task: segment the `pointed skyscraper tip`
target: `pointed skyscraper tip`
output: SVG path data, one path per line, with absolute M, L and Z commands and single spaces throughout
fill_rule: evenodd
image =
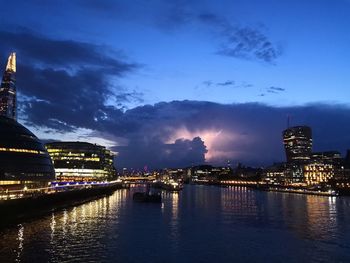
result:
M 8 59 L 7 65 L 6 67 L 6 71 L 9 71 L 16 72 L 16 53 L 14 52 L 12 53 L 11 53 Z

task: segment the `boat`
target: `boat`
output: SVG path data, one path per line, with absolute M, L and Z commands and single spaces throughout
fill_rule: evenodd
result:
M 155 188 L 158 188 L 169 191 L 179 191 L 183 189 L 183 187 L 182 183 L 174 181 L 175 180 L 170 180 L 168 181 L 158 181 L 154 182 L 152 186 Z
M 161 194 L 159 193 L 151 193 L 153 194 L 146 192 L 135 192 L 133 195 L 133 200 L 137 202 L 146 202 L 157 203 L 161 203 Z

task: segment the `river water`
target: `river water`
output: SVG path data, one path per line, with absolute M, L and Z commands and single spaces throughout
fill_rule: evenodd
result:
M 117 190 L 113 195 L 60 211 L 5 229 L 0 230 L 0 262 L 168 262 L 350 262 L 350 197 L 328 197 L 256 191 L 243 187 L 233 187 L 223 188 L 212 186 L 187 185 L 180 193 L 162 193 L 163 200 L 162 204 L 138 203 L 133 202 L 132 195 L 135 189 L 127 189 Z

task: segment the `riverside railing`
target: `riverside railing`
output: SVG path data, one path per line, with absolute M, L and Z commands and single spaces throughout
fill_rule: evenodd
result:
M 123 182 L 120 180 L 116 180 L 114 181 L 92 182 L 52 182 L 50 186 L 46 187 L 38 188 L 28 188 L 24 187 L 23 189 L 17 190 L 0 190 L 0 200 L 7 200 L 23 198 L 27 198 L 34 197 L 46 194 L 53 194 L 58 192 L 85 189 L 96 187 L 106 186 L 111 185 Z

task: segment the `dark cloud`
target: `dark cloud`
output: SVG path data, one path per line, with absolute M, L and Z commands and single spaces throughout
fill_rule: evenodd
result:
M 205 80 L 207 81 L 204 81 L 201 83 L 207 87 L 211 87 L 213 84 L 214 83 L 210 80 Z
M 269 87 L 270 90 L 281 91 L 285 91 L 285 89 L 283 88 L 271 86 L 272 87 Z
M 230 80 L 226 80 L 228 81 L 222 82 L 217 83 L 218 86 L 228 86 L 235 85 L 235 81 Z
M 247 88 L 253 87 L 254 85 L 249 83 L 243 82 L 241 85 L 242 87 Z
M 208 88 L 216 86 L 223 87 L 240 88 L 248 88 L 253 87 L 253 85 L 244 81 L 242 82 L 238 82 L 233 80 L 229 80 L 222 82 L 218 82 L 216 83 L 211 80 L 206 80 L 201 83 L 204 87 Z M 198 86 L 197 87 L 198 89 Z
M 277 94 L 278 92 L 274 90 L 267 89 L 266 91 L 269 93 Z
M 165 102 L 137 107 L 123 112 L 113 107 L 103 106 L 102 100 L 95 105 L 92 100 L 94 96 L 85 99 L 83 94 L 79 108 L 76 103 L 63 101 L 57 102 L 48 95 L 43 100 L 30 102 L 31 106 L 25 109 L 33 124 L 45 125 L 49 128 L 61 130 L 73 129 L 78 126 L 92 129 L 101 134 L 110 134 L 109 138 L 115 138 L 115 144 L 120 146 L 113 148 L 119 152 L 115 162 L 119 168 L 125 167 L 142 168 L 145 164 L 152 168 L 158 168 L 184 166 L 203 162 L 205 154 L 207 161 L 217 164 L 223 164 L 229 159 L 233 162 L 242 162 L 253 165 L 264 165 L 277 161 L 284 161 L 284 156 L 281 133 L 286 127 L 287 116 L 292 116 L 291 125 L 310 125 L 313 129 L 315 151 L 336 150 L 343 152 L 350 147 L 350 129 L 349 120 L 350 108 L 342 105 L 311 105 L 296 107 L 273 107 L 255 103 L 225 105 L 216 103 L 196 101 L 181 101 Z M 47 72 L 51 74 L 59 74 L 61 79 L 69 78 L 61 72 Z M 60 84 L 50 87 L 59 90 Z M 78 99 L 75 95 L 73 90 L 71 97 Z M 79 88 L 76 92 L 85 92 Z M 334 129 L 341 126 L 343 129 Z
M 223 35 L 225 38 L 224 44 L 223 42 L 221 48 L 218 52 L 218 54 L 239 58 L 248 59 L 255 59 L 269 63 L 274 63 L 281 54 L 281 49 L 273 45 L 269 40 L 267 36 L 257 29 L 248 27 L 241 28 L 233 27 L 229 27 L 223 31 Z
M 73 130 L 77 127 L 83 127 L 92 129 L 101 134 L 110 134 L 109 139 L 114 138 L 116 145 L 122 145 L 114 148 L 119 154 L 116 160 L 118 168 L 125 167 L 140 168 L 147 164 L 150 168 L 159 168 L 181 166 L 185 166 L 205 161 L 202 156 L 206 155 L 207 161 L 217 164 L 224 164 L 228 158 L 233 162 L 242 162 L 253 165 L 264 165 L 277 161 L 284 161 L 284 155 L 281 132 L 286 128 L 286 116 L 292 116 L 291 125 L 308 125 L 312 127 L 314 136 L 314 151 L 337 150 L 343 152 L 350 147 L 350 129 L 349 120 L 350 108 L 346 106 L 319 104 L 296 107 L 275 107 L 254 103 L 226 105 L 208 102 L 194 101 L 181 101 L 165 102 L 137 107 L 123 112 L 113 107 L 103 106 L 102 100 L 94 105 L 93 100 L 94 96 L 90 96 L 91 100 L 83 95 L 79 108 L 72 102 L 67 103 L 63 100 L 57 103 L 48 94 L 43 100 L 31 101 L 29 106 L 25 109 L 31 123 L 62 131 Z M 50 88 L 57 89 L 62 85 L 58 83 Z M 63 73 L 58 71 L 61 79 L 65 78 Z M 80 99 L 72 92 L 71 97 Z M 333 127 L 343 127 L 337 130 Z M 93 81 L 88 81 L 94 86 Z M 85 92 L 78 89 L 77 92 Z
M 131 63 L 127 63 L 119 59 L 113 57 L 117 52 L 109 50 L 107 47 L 100 46 L 93 44 L 69 40 L 56 40 L 48 38 L 44 36 L 38 35 L 30 30 L 24 28 L 20 28 L 15 32 L 0 30 L 0 39 L 3 39 L 0 43 L 0 49 L 7 52 L 14 51 L 19 53 L 22 63 L 33 65 L 37 64 L 41 66 L 62 67 L 73 71 L 77 68 L 86 67 L 92 67 L 98 69 L 103 69 L 105 73 L 111 74 L 119 76 L 138 67 L 138 65 Z
M 170 28 L 173 28 L 179 25 L 198 23 L 206 27 L 221 39 L 220 47 L 216 54 L 243 59 L 263 61 L 267 63 L 274 64 L 278 57 L 282 54 L 282 50 L 280 46 L 273 44 L 269 37 L 258 27 L 247 26 L 243 26 L 231 22 L 227 19 L 211 12 L 198 12 L 194 4 L 193 6 L 186 4 L 188 5 L 177 5 L 173 8 L 170 8 L 165 14 L 167 21 L 166 25 Z
M 169 141 L 175 143 L 177 139 L 191 140 L 199 136 L 207 147 L 208 152 L 206 156 L 212 157 L 209 161 L 218 164 L 224 164 L 227 158 L 234 162 L 239 161 L 254 165 L 265 165 L 277 161 L 285 160 L 282 139 L 282 132 L 286 127 L 287 116 L 293 115 L 291 125 L 308 125 L 312 127 L 314 136 L 314 151 L 337 150 L 343 152 L 350 147 L 350 126 L 348 122 L 349 107 L 338 105 L 312 105 L 297 107 L 273 107 L 254 103 L 225 105 L 207 102 L 183 101 L 175 101 L 168 103 L 161 103 L 139 107 L 126 111 L 121 117 L 114 122 L 115 127 L 119 127 L 117 123 L 123 120 L 125 134 L 118 134 L 128 139 L 130 146 L 119 147 L 120 154 L 116 162 L 121 166 L 128 166 L 131 162 L 153 165 L 161 167 L 177 165 L 176 161 L 172 162 L 163 155 L 169 146 Z M 186 154 L 187 150 L 180 156 L 188 156 L 181 159 L 181 164 L 189 165 L 194 161 Z M 127 161 L 133 152 L 136 156 L 134 161 Z M 334 127 L 343 127 L 343 129 L 334 129 Z M 151 159 L 156 156 L 153 163 Z
M 119 168 L 124 167 L 139 169 L 145 166 L 149 167 L 150 169 L 159 168 L 163 168 L 186 167 L 184 166 L 203 164 L 205 161 L 205 154 L 207 151 L 203 141 L 198 137 L 196 137 L 191 140 L 185 139 L 177 139 L 173 144 L 165 144 L 159 140 L 155 139 L 148 142 L 135 140 L 130 142 L 128 146 L 124 146 L 114 147 L 113 150 L 118 152 L 117 161 L 119 165 Z
M 275 45 L 270 41 L 268 36 L 260 29 L 256 27 L 242 26 L 229 22 L 228 20 L 213 13 L 202 13 L 198 15 L 199 22 L 200 21 L 214 29 L 222 38 L 221 48 L 219 49 L 218 54 L 233 57 L 247 59 L 252 59 L 262 61 L 269 63 L 274 63 L 281 54 L 282 52 L 281 47 Z
M 21 116 L 28 123 L 60 130 L 70 131 L 78 127 L 89 128 L 98 126 L 100 121 L 105 121 L 112 116 L 119 116 L 122 112 L 123 104 L 131 101 L 140 102 L 143 96 L 141 92 L 126 90 L 115 84 L 115 79 L 123 76 L 138 69 L 138 64 L 125 62 L 116 55 L 120 52 L 108 51 L 108 48 L 93 44 L 67 40 L 58 40 L 50 39 L 21 28 L 18 32 L 0 31 L 0 46 L 1 54 L 7 54 L 11 51 L 16 51 L 18 59 L 17 64 L 17 69 L 21 77 L 17 79 L 18 90 L 21 95 L 19 99 L 24 100 L 19 111 L 26 116 Z M 117 105 L 119 109 L 108 105 Z
M 167 32 L 172 32 L 180 30 L 186 27 L 199 28 L 203 28 L 215 35 L 215 40 L 219 40 L 217 54 L 242 59 L 255 60 L 273 64 L 282 53 L 282 49 L 271 40 L 261 27 L 248 25 L 240 25 L 239 23 L 233 22 L 225 17 L 214 12 L 211 6 L 197 0 L 180 0 L 166 1 L 154 0 L 145 2 L 141 1 L 111 1 L 113 0 L 89 1 L 77 0 L 73 1 L 79 8 L 83 8 L 99 14 L 105 18 L 106 16 L 113 17 L 115 21 L 119 19 L 136 21 L 143 24 L 149 24 Z M 72 5 L 72 0 L 67 2 Z
M 266 92 L 276 94 L 280 93 L 286 90 L 283 88 L 271 86 L 272 87 L 267 88 L 266 91 Z

